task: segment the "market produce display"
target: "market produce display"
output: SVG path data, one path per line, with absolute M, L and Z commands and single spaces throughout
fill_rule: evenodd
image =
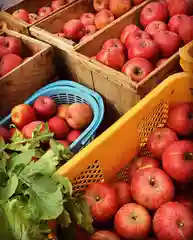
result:
M 61 7 L 70 2 L 72 1 L 70 0 L 53 0 L 50 6 L 44 6 L 38 9 L 36 13 L 31 13 L 29 12 L 25 9 L 19 9 L 13 12 L 12 14 L 15 19 L 24 21 L 30 24 L 32 24 L 43 18 L 47 16 Z
M 193 131 L 193 120 L 192 116 L 193 110 L 193 104 L 188 102 L 181 102 L 170 106 L 166 126 L 163 128 L 158 128 L 150 134 L 147 140 L 147 148 L 151 156 L 136 156 L 131 163 L 128 172 L 128 182 L 119 181 L 114 183 L 93 183 L 89 185 L 85 192 L 84 197 L 88 204 L 93 218 L 95 228 L 95 232 L 90 239 L 95 240 L 114 239 L 112 240 L 127 239 L 146 239 L 169 240 L 181 240 L 193 238 L 193 193 L 191 188 L 191 184 L 193 180 L 193 159 L 192 155 L 193 151 L 192 135 Z
M 22 43 L 21 39 L 15 37 L 9 36 L 0 36 L 0 77 L 4 76 L 5 75 L 12 70 L 21 64 L 23 61 L 28 59 L 29 58 L 24 58 L 22 52 Z
M 173 1 L 166 1 L 154 1 L 147 4 L 141 10 L 139 18 L 140 26 L 133 24 L 127 25 L 122 31 L 119 39 L 115 38 L 110 39 L 103 43 L 100 51 L 94 56 L 92 58 L 107 66 L 119 71 L 120 71 L 129 77 L 135 82 L 139 82 L 149 75 L 156 67 L 158 67 L 167 61 L 172 55 L 176 53 L 181 46 L 190 42 L 193 38 L 192 18 L 191 14 L 193 14 L 190 10 L 192 9 L 192 2 L 183 0 L 175 4 Z
M 66 147 L 67 147 L 72 143 L 80 136 L 82 132 L 91 122 L 93 118 L 93 114 L 92 110 L 90 106 L 84 103 L 62 104 L 57 107 L 57 106 L 53 99 L 49 97 L 45 96 L 40 96 L 34 102 L 33 106 L 26 104 L 21 104 L 13 108 L 11 112 L 11 120 L 12 122 L 25 138 L 32 138 L 34 130 L 40 125 L 39 131 L 41 132 L 45 130 L 45 121 L 49 122 L 48 123 L 49 129 L 54 134 L 54 138 Z M 12 128 L 9 130 L 1 126 L 0 131 L 0 136 L 4 138 L 4 141 L 6 141 L 11 137 L 14 132 Z
M 127 12 L 131 9 L 133 5 L 137 5 L 145 1 L 141 1 L 121 0 L 93 0 L 93 7 L 95 11 L 95 13 L 87 12 L 89 13 L 83 13 L 82 16 L 81 15 L 79 19 L 72 19 L 65 23 L 63 29 L 58 33 L 54 33 L 58 36 L 67 38 L 72 40 L 76 42 L 81 42 L 86 41 L 98 30 L 103 28 L 120 16 Z

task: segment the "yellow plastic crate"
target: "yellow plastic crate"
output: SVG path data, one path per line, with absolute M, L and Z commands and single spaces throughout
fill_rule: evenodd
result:
M 183 69 L 186 72 L 190 72 L 188 73 L 193 74 L 193 41 L 192 41 L 179 50 L 180 60 L 180 64 Z
M 146 142 L 149 135 L 152 131 L 159 127 L 163 127 L 166 122 L 168 114 L 169 105 L 175 103 L 185 101 L 192 101 L 193 85 L 193 80 L 191 76 L 186 73 L 178 73 L 169 77 L 129 111 L 106 131 L 64 165 L 58 170 L 58 173 L 69 177 L 73 184 L 74 189 L 74 193 L 81 193 L 90 183 L 102 181 L 111 181 L 118 177 L 121 179 L 127 179 L 127 175 L 128 167 L 130 162 L 140 149 L 144 155 L 148 154 L 146 147 Z

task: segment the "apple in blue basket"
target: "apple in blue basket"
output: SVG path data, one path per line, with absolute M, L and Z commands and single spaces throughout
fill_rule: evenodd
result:
M 34 103 L 33 106 L 38 116 L 42 119 L 48 119 L 53 116 L 56 112 L 56 104 L 52 98 L 45 96 L 41 96 L 37 98 Z
M 67 140 L 69 143 L 73 143 L 81 134 L 81 131 L 79 130 L 74 130 L 70 131 L 70 132 L 67 136 Z
M 67 112 L 66 120 L 69 126 L 73 129 L 82 129 L 88 126 L 91 122 L 93 118 L 93 113 L 92 109 L 88 104 L 82 103 L 73 103 L 68 107 Z

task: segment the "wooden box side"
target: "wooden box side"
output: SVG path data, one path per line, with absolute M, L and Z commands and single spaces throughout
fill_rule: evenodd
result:
M 48 45 L 24 35 L 11 31 L 6 31 L 4 34 L 8 36 L 13 36 L 17 37 L 21 39 L 23 44 L 23 52 L 24 50 L 23 56 L 28 57 L 30 53 L 34 55 L 30 57 L 30 58 L 14 69 L 2 77 L 0 79 L 0 88 L 4 90 L 0 94 L 1 101 L 0 102 L 0 115 L 1 117 L 5 116 L 10 113 L 11 110 L 14 106 L 23 102 L 28 98 L 37 90 L 48 82 L 54 77 L 55 73 L 55 68 L 53 62 L 53 55 L 51 46 Z

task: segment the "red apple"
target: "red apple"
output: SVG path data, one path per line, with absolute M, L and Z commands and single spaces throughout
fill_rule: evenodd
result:
M 160 164 L 158 160 L 151 157 L 145 156 L 141 156 L 143 157 L 138 157 L 136 160 L 135 158 L 131 164 L 131 167 L 129 173 L 129 177 L 131 178 L 135 175 L 138 170 L 142 169 L 151 168 L 149 167 L 158 168 L 160 167 Z
M 107 66 L 117 70 L 121 70 L 125 62 L 125 58 L 124 53 L 117 48 L 113 47 L 111 48 L 103 48 L 96 56 L 96 60 Z
M 64 32 L 66 38 L 71 39 L 75 41 L 80 40 L 81 37 L 84 36 L 86 31 L 85 28 L 84 24 L 79 20 L 77 19 L 74 19 L 70 20 L 64 24 L 63 32 Z
M 140 15 L 140 21 L 141 25 L 145 28 L 148 24 L 154 21 L 163 21 L 163 22 L 167 21 L 168 15 L 167 9 L 165 9 L 164 5 L 162 3 L 158 2 L 151 2 L 149 3 L 143 7 L 143 8 Z
M 130 10 L 132 6 L 132 4 L 131 0 L 109 0 L 109 9 L 116 18 L 117 18 L 121 16 Z
M 22 131 L 23 136 L 26 138 L 31 138 L 33 137 L 33 133 L 39 126 L 40 128 L 40 132 L 44 131 L 45 127 L 45 123 L 41 121 L 34 121 L 32 122 L 31 122 L 23 127 L 21 133 Z
M 4 55 L 1 59 L 0 64 L 0 76 L 4 76 L 5 75 L 11 71 L 15 68 L 19 66 L 23 61 L 23 59 L 17 55 L 13 54 L 6 54 L 8 55 Z
M 133 81 L 138 82 L 139 82 L 147 76 L 148 76 L 150 72 L 152 72 L 154 68 L 152 64 L 147 60 L 142 58 L 134 58 L 125 63 L 122 69 L 122 72 L 132 79 Z
M 109 0 L 93 0 L 93 6 L 96 11 L 99 12 L 102 10 L 107 9 L 109 9 Z
M 169 31 L 158 31 L 154 36 L 154 40 L 158 45 L 164 58 L 170 57 L 172 55 L 176 52 L 177 52 L 180 46 L 180 38 L 176 33 Z
M 52 98 L 45 96 L 41 96 L 37 98 L 34 103 L 33 106 L 36 111 L 37 115 L 41 118 L 46 120 L 47 119 L 48 119 L 53 116 L 56 112 L 56 104 Z
M 179 0 L 181 1 L 177 0 L 169 0 L 168 3 L 168 9 L 170 17 L 171 17 L 177 14 L 187 14 L 188 12 L 188 0 Z
M 153 220 L 153 228 L 156 235 L 158 239 L 171 240 L 179 240 L 192 239 L 193 235 L 193 217 L 192 212 L 187 209 L 186 207 L 181 204 L 177 202 L 167 202 L 158 209 L 155 214 Z
M 65 38 L 65 34 L 62 32 L 58 32 L 60 33 L 55 33 L 56 36 L 60 37 Z
M 193 104 L 191 103 L 180 103 L 178 104 L 170 107 L 169 110 L 167 122 L 167 126 L 172 129 L 178 134 L 184 136 L 186 136 L 192 133 L 193 133 Z
M 42 8 L 38 9 L 38 13 L 37 11 L 39 17 L 41 17 L 42 18 L 48 16 L 51 12 L 52 14 L 52 8 L 50 7 L 40 7 Z
M 20 129 L 22 128 L 29 123 L 36 120 L 35 108 L 34 110 L 30 105 L 25 104 L 21 104 L 14 107 L 11 112 L 11 119 L 13 124 L 14 124 Z
M 130 24 L 126 26 L 122 31 L 120 37 L 121 42 L 124 44 L 125 44 L 126 39 L 128 36 L 129 35 L 133 32 L 137 30 L 139 30 L 141 29 L 137 26 L 133 24 Z
M 90 240 L 108 240 L 106 239 L 111 240 L 120 240 L 120 238 L 114 233 L 107 230 L 101 230 L 96 232 L 91 236 Z
M 166 128 L 157 128 L 156 130 L 152 132 L 148 138 L 147 143 L 147 147 L 150 153 L 152 153 L 153 156 L 159 159 L 161 159 L 162 155 L 167 147 L 171 144 L 176 141 L 178 141 L 178 138 L 176 134 L 172 129 Z
M 146 1 L 144 0 L 133 0 L 133 4 L 136 5 L 138 5 Z
M 58 116 L 64 119 L 65 121 L 67 114 L 67 110 L 70 105 L 68 104 L 60 104 L 57 108 L 57 116 Z
M 101 47 L 104 49 L 112 48 L 114 47 L 118 49 L 123 52 L 125 52 L 125 47 L 123 43 L 117 38 L 114 38 L 110 39 L 104 42 L 103 46 Z
M 95 19 L 95 24 L 97 28 L 97 29 L 101 29 L 103 28 L 110 23 L 114 21 L 114 17 L 112 13 L 109 10 L 105 9 L 103 10 L 102 10 L 96 14 Z
M 175 197 L 175 201 L 178 202 L 183 205 L 189 209 L 193 212 L 193 199 L 191 194 L 190 196 L 187 192 L 187 194 L 179 195 L 179 194 Z
M 167 24 L 161 21 L 154 21 L 150 23 L 146 26 L 145 31 L 153 37 L 158 31 L 164 30 L 168 30 L 168 28 Z
M 91 35 L 95 33 L 97 30 L 96 26 L 94 25 L 87 25 L 86 24 L 85 29 L 87 35 Z M 83 35 L 83 37 L 84 37 L 84 36 Z
M 29 13 L 28 18 L 29 16 L 29 23 L 32 24 L 36 22 L 36 21 L 40 19 L 38 15 L 34 13 Z
M 27 10 L 23 9 L 19 9 L 15 11 L 14 10 L 13 14 L 12 14 L 15 19 L 20 20 L 27 22 L 29 22 L 29 15 L 28 17 L 29 13 Z
M 66 120 L 69 126 L 73 129 L 82 129 L 88 126 L 91 122 L 93 118 L 93 113 L 92 108 L 88 105 L 84 103 L 73 103 L 68 107 L 67 112 Z
M 155 210 L 159 208 L 160 206 L 166 202 L 171 201 L 174 197 L 174 186 L 171 180 L 166 174 L 165 172 L 158 168 L 145 168 L 147 169 L 142 169 L 138 170 L 131 180 L 131 191 L 133 199 L 139 204 L 149 209 L 150 210 Z
M 175 15 L 169 20 L 168 25 L 169 30 L 178 34 L 179 32 L 179 28 L 180 24 L 185 20 L 183 19 L 189 19 L 189 17 L 187 15 L 183 14 L 178 14 L 176 15 Z
M 121 207 L 126 204 L 132 201 L 132 198 L 130 190 L 130 185 L 128 183 L 121 181 L 114 183 L 112 186 L 115 191 L 117 198 L 118 206 Z
M 70 144 L 67 140 L 58 140 L 58 142 L 64 146 L 66 148 L 68 148 Z
M 102 183 L 92 183 L 94 184 L 90 184 L 86 190 L 84 195 L 85 199 L 90 207 L 92 216 L 96 222 L 104 222 L 109 220 L 113 217 L 117 210 L 118 209 L 118 205 L 115 192 L 113 188 L 111 188 L 108 184 Z
M 22 47 L 22 43 L 20 39 L 15 37 L 9 36 L 11 37 L 0 37 L 0 58 L 7 54 L 12 54 L 21 55 Z
M 150 39 L 151 39 L 149 34 L 146 32 L 141 30 L 138 30 L 131 32 L 127 37 L 125 41 L 125 44 L 127 48 L 132 47 L 135 42 L 140 39 L 145 39 L 143 40 Z
M 156 67 L 158 67 L 165 63 L 168 59 L 166 58 L 162 58 L 164 59 L 160 59 L 156 64 Z
M 0 138 L 4 138 L 2 139 L 6 142 L 10 139 L 11 135 L 9 131 L 5 128 L 1 126 L 0 127 Z
M 126 239 L 145 239 L 148 235 L 151 230 L 151 218 L 148 212 L 144 207 L 139 205 L 135 203 L 128 203 L 119 209 L 115 216 L 114 221 L 114 226 L 118 234 L 122 237 Z
M 53 132 L 56 139 L 64 139 L 68 133 L 69 131 L 69 127 L 67 123 L 63 119 L 58 116 L 56 116 L 49 119 L 48 123 L 50 131 Z
M 158 56 L 159 52 L 159 48 L 155 42 L 153 40 L 149 39 L 139 39 L 132 45 L 128 48 L 128 59 L 137 58 L 144 58 L 148 60 L 152 60 L 156 58 Z
M 179 27 L 179 35 L 182 40 L 183 40 L 184 44 L 186 44 L 192 41 L 193 39 L 193 27 L 192 29 L 193 22 L 191 18 L 189 17 L 185 19 L 181 22 L 181 23 Z
M 67 3 L 67 1 L 65 0 L 53 0 L 51 4 L 51 7 L 53 10 L 54 11 L 58 9 Z
M 72 130 L 72 132 L 71 130 L 67 136 L 67 138 L 66 138 L 69 143 L 73 143 L 81 134 L 81 131 L 79 130 Z
M 191 141 L 185 140 L 180 140 L 182 141 L 177 141 L 167 147 L 163 154 L 162 160 L 163 166 L 164 171 L 171 177 L 177 181 L 182 182 L 186 182 L 185 183 L 193 180 L 193 144 Z
M 94 25 L 95 15 L 92 13 L 86 13 L 82 14 L 82 16 L 80 17 L 80 21 L 86 26 L 87 25 Z

